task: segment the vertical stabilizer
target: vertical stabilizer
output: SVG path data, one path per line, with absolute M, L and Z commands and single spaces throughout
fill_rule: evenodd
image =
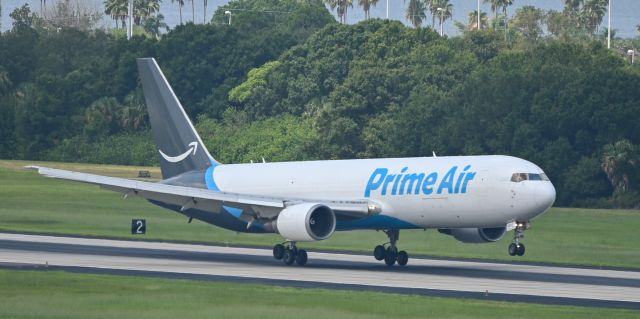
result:
M 152 130 L 157 148 L 163 179 L 167 179 L 186 172 L 196 170 L 204 170 L 217 163 L 211 156 L 202 141 L 155 60 L 151 58 L 142 58 L 137 60 L 138 67 Z

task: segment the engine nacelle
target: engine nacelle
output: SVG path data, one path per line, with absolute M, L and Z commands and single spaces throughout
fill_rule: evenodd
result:
M 506 232 L 506 227 L 496 227 L 494 228 L 467 228 L 445 229 L 439 229 L 438 232 L 445 234 L 455 237 L 459 241 L 466 243 L 484 243 L 495 242 L 499 240 L 503 237 Z
M 304 203 L 287 207 L 280 212 L 277 219 L 273 224 L 274 230 L 287 240 L 294 241 L 317 241 L 329 238 L 335 230 L 336 224 L 336 218 L 334 212 L 328 207 L 322 204 L 308 203 Z

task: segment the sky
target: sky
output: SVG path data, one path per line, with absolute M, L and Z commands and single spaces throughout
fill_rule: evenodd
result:
M 631 38 L 637 36 L 636 25 L 640 24 L 640 0 L 611 0 L 611 13 L 612 29 L 617 29 L 617 36 L 624 38 Z M 389 2 L 389 18 L 408 24 L 405 18 L 405 13 L 408 0 L 379 0 L 378 4 L 371 9 L 371 18 L 386 18 L 386 3 Z M 444 33 L 451 36 L 459 34 L 452 21 L 458 21 L 466 23 L 468 14 L 477 9 L 477 0 L 451 0 L 453 7 L 453 20 L 446 23 L 444 27 Z M 40 0 L 0 0 L 2 11 L 1 30 L 5 31 L 11 28 L 11 20 L 8 15 L 16 7 L 28 2 L 34 12 L 39 12 Z M 511 17 L 519 7 L 531 5 L 547 10 L 563 10 L 564 0 L 514 0 L 514 5 L 509 8 L 508 13 Z M 165 17 L 167 23 L 171 28 L 179 23 L 179 8 L 177 3 L 170 0 L 163 0 L 161 4 L 161 12 Z M 349 9 L 347 16 L 347 23 L 356 23 L 364 19 L 364 13 L 361 7 L 355 6 Z M 103 0 L 71 0 L 72 3 L 79 3 L 94 8 L 98 11 L 103 11 Z M 228 3 L 228 0 L 209 0 L 206 14 L 208 21 L 218 6 Z M 195 0 L 195 23 L 202 23 L 204 10 L 202 0 Z M 191 2 L 187 0 L 183 10 L 183 22 L 192 21 Z M 101 24 L 106 27 L 114 27 L 114 21 L 109 17 L 105 17 Z M 481 12 L 491 12 L 488 4 L 481 3 Z M 47 6 L 52 6 L 57 0 L 47 0 Z M 606 15 L 602 24 L 606 26 L 607 20 Z M 426 22 L 430 24 L 431 20 L 429 17 Z M 357 4 L 357 0 L 352 1 Z

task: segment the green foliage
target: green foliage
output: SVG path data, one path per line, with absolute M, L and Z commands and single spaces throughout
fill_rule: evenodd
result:
M 604 146 L 601 166 L 614 189 L 614 195 L 619 195 L 625 193 L 633 188 L 634 184 L 637 184 L 640 177 L 640 163 L 638 162 L 640 158 L 640 148 L 628 140 L 624 139 L 614 143 L 608 144 Z
M 144 131 L 140 132 L 128 132 L 107 136 L 100 139 L 86 139 L 81 136 L 76 136 L 64 140 L 46 152 L 42 157 L 52 161 L 88 163 L 104 163 L 109 164 L 150 166 L 158 164 L 156 148 L 150 131 Z
M 303 41 L 311 34 L 334 20 L 328 12 L 318 1 L 239 0 L 230 2 L 225 6 L 218 7 L 212 21 L 221 21 L 225 11 L 230 9 L 233 13 L 233 23 L 229 25 L 224 24 L 202 25 L 189 24 L 180 26 L 164 36 L 163 40 L 158 43 L 157 51 L 159 62 L 189 114 L 196 115 L 204 113 L 213 118 L 220 118 L 227 107 L 228 93 L 232 88 L 243 82 L 248 71 L 276 59 L 283 51 Z
M 516 14 L 512 22 L 513 27 L 517 28 L 523 35 L 526 40 L 530 42 L 536 42 L 543 32 L 542 29 L 545 16 L 544 11 L 533 6 L 525 6 L 516 10 Z
M 281 52 L 303 40 L 316 30 L 333 21 L 328 11 L 316 2 L 243 0 L 231 2 L 227 5 L 260 8 L 260 12 L 247 11 L 247 15 L 239 14 L 235 25 L 182 25 L 159 42 L 155 36 L 162 25 L 162 19 L 144 18 L 154 12 L 157 1 L 143 0 L 135 3 L 147 6 L 139 11 L 148 33 L 141 27 L 136 27 L 133 38 L 127 42 L 121 29 L 107 34 L 101 31 L 82 31 L 77 28 L 64 27 L 52 30 L 41 24 L 27 5 L 17 9 L 12 15 L 15 25 L 11 31 L 0 34 L 0 103 L 2 118 L 0 131 L 8 138 L 0 143 L 0 158 L 45 158 L 51 149 L 62 148 L 87 140 L 107 141 L 111 135 L 147 129 L 146 111 L 141 93 L 135 58 L 155 56 L 189 113 L 195 117 L 201 113 L 220 120 L 226 107 L 228 91 L 243 81 L 248 71 L 277 58 Z M 105 155 L 104 159 L 91 155 L 81 154 L 78 160 L 114 162 L 113 157 L 105 152 L 96 152 Z M 263 11 L 279 11 L 288 11 L 287 19 L 274 19 L 272 14 L 265 15 Z M 153 154 L 147 160 L 135 159 L 137 163 L 156 159 Z M 56 158 L 71 159 L 61 155 Z M 117 0 L 107 4 L 119 4 Z
M 23 29 L 32 27 L 39 17 L 32 13 L 29 4 L 26 3 L 20 7 L 16 7 L 9 15 L 13 20 L 13 27 L 16 29 Z
M 316 148 L 317 134 L 313 128 L 314 122 L 309 118 L 300 118 L 289 115 L 276 116 L 259 121 L 248 121 L 246 114 L 229 109 L 225 113 L 223 122 L 204 117 L 200 118 L 196 127 L 208 147 L 215 155 L 217 160 L 226 163 L 240 163 L 261 162 L 263 158 L 269 162 L 294 161 L 317 159 L 314 155 L 318 152 Z
M 236 87 L 229 92 L 229 101 L 234 102 L 244 103 L 252 93 L 254 89 L 255 89 L 259 86 L 263 87 L 267 85 L 267 80 L 266 82 L 267 75 L 282 63 L 278 61 L 271 61 L 258 68 L 255 68 L 249 71 L 247 78 L 247 80 Z

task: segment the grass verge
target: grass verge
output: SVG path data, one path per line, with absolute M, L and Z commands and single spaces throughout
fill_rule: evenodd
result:
M 14 270 L 0 270 L 0 281 L 3 287 L 0 291 L 0 318 L 232 318 L 492 318 L 516 317 L 521 318 L 637 318 L 638 312 L 630 310 L 590 308 L 430 297 L 372 292 L 307 289 L 260 285 L 217 282 L 207 282 L 107 275 L 95 275 L 60 272 L 45 272 Z
M 265 235 L 236 233 L 197 221 L 189 224 L 184 216 L 170 211 L 158 208 L 140 199 L 123 200 L 121 195 L 89 185 L 40 177 L 37 173 L 21 170 L 22 166 L 34 163 L 22 161 L 0 161 L 0 231 L 40 232 L 139 239 L 193 241 L 237 245 L 272 245 L 283 240 L 278 235 L 272 234 Z M 431 230 L 427 231 L 415 230 L 401 232 L 399 246 L 414 255 L 419 254 L 436 256 L 526 261 L 605 266 L 640 268 L 640 258 L 635 241 L 629 239 L 640 227 L 640 211 L 616 210 L 553 208 L 550 212 L 535 220 L 532 229 L 526 232 L 527 255 L 519 258 L 507 256 L 506 249 L 512 233 L 507 234 L 500 242 L 492 244 L 465 244 Z M 338 232 L 328 241 L 301 244 L 306 248 L 348 250 L 369 252 L 375 245 L 386 241 L 386 236 L 382 232 L 368 231 Z M 159 176 L 159 169 L 121 166 L 54 163 L 35 163 L 36 165 L 69 169 L 120 177 L 135 178 L 140 169 L 150 170 L 153 177 Z M 130 235 L 130 222 L 132 218 L 147 218 L 147 235 L 137 237 Z

